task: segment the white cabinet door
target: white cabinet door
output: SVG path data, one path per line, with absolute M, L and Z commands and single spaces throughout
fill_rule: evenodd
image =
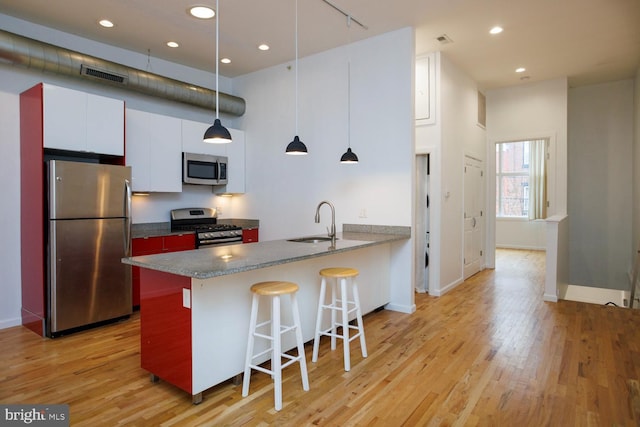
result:
M 44 84 L 43 89 L 43 148 L 50 148 L 77 151 L 86 151 L 86 134 L 87 130 L 86 115 L 86 93 Z
M 103 154 L 122 156 L 124 155 L 124 102 L 120 100 L 89 94 L 87 96 L 87 134 L 86 141 L 87 151 Z
M 65 150 L 123 156 L 124 152 L 124 101 L 91 94 L 75 90 L 45 84 L 43 92 L 44 130 L 44 147 Z
M 127 139 L 126 150 L 126 164 L 132 167 L 132 191 L 149 192 L 182 192 L 181 165 L 181 120 L 176 118 L 134 110 L 127 109 L 126 116 L 127 125 L 126 130 Z
M 203 138 L 205 131 L 214 123 L 206 123 L 188 120 L 182 120 L 182 151 L 190 153 L 226 156 L 226 146 L 229 144 L 213 144 L 203 142 Z
M 243 131 L 235 129 L 229 128 L 228 129 L 232 137 L 232 143 L 223 145 L 226 147 L 226 155 L 228 158 L 228 184 L 223 187 L 214 187 L 214 193 L 232 193 L 236 194 L 245 193 L 245 135 Z
M 243 131 L 227 127 L 232 137 L 232 142 L 227 144 L 219 144 L 203 143 L 203 137 L 205 132 L 213 123 L 205 123 L 187 120 L 182 120 L 182 151 L 191 153 L 215 155 L 228 157 L 228 184 L 225 186 L 216 186 L 212 189 L 214 193 L 233 193 L 237 194 L 245 192 L 245 136 Z

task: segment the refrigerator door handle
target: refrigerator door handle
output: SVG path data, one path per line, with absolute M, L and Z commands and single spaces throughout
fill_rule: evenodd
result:
M 124 226 L 125 228 L 124 233 L 125 237 L 124 242 L 124 247 L 126 256 L 131 256 L 131 224 L 132 220 L 131 216 L 132 210 L 132 192 L 131 185 L 129 180 L 125 179 L 124 181 L 125 185 L 125 198 L 124 202 L 125 212 L 125 221 Z

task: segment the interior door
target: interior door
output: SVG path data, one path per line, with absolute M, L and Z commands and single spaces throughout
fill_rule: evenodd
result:
M 482 241 L 484 218 L 483 211 L 484 189 L 483 182 L 484 175 L 481 161 L 469 157 L 465 157 L 464 180 L 464 277 L 465 279 L 480 271 L 482 263 Z

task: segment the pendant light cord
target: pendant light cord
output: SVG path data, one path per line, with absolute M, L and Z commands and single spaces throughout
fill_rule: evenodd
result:
M 219 0 L 216 0 L 216 53 L 215 57 L 216 67 L 215 66 L 216 73 L 216 119 L 220 118 L 219 117 L 219 87 L 218 83 L 219 75 Z
M 351 56 L 350 39 L 351 15 L 347 15 L 348 39 L 347 47 L 348 63 L 348 148 L 350 148 L 351 130 L 351 80 L 350 82 L 351 72 L 350 62 Z
M 295 5 L 295 135 L 298 135 L 298 0 L 296 0 Z

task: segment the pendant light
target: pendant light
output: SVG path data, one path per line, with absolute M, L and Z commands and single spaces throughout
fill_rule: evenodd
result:
M 291 155 L 304 155 L 308 154 L 306 145 L 299 139 L 298 132 L 298 0 L 296 0 L 295 5 L 295 135 L 293 141 L 288 144 L 286 148 L 286 154 Z
M 220 20 L 219 9 L 219 0 L 216 0 L 216 53 L 215 57 L 216 65 L 216 117 L 213 125 L 207 129 L 204 135 L 203 141 L 207 143 L 230 143 L 232 140 L 230 133 L 221 123 L 219 116 L 219 90 L 218 86 L 219 72 L 219 24 Z
M 350 77 L 351 74 L 350 69 L 350 57 L 347 64 L 348 66 L 348 106 L 348 130 L 347 134 L 348 144 L 348 148 L 346 152 L 342 155 L 340 159 L 340 163 L 347 164 L 353 164 L 358 163 L 358 158 L 356 154 L 352 151 L 350 146 L 351 126 L 350 120 L 351 118 L 351 100 L 350 94 L 351 90 Z M 347 20 L 348 32 L 350 35 L 351 20 L 351 16 L 347 14 Z M 348 42 L 347 49 L 350 49 Z

